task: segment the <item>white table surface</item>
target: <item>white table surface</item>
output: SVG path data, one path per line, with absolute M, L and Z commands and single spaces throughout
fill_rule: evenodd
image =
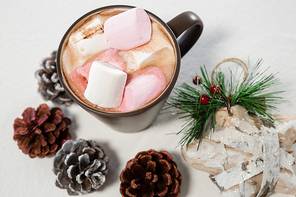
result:
M 270 67 L 268 73 L 281 72 L 277 75 L 283 83 L 276 89 L 286 91 L 283 95 L 291 102 L 278 105 L 280 113 L 288 113 L 296 115 L 296 20 L 296 1 L 292 0 L 281 1 L 273 0 L 268 1 L 258 0 L 239 1 L 235 0 L 216 1 L 212 0 L 111 0 L 86 0 L 82 1 L 74 0 L 58 0 L 28 1 L 0 0 L 0 57 L 1 61 L 0 84 L 1 99 L 0 126 L 1 135 L 0 140 L 1 157 L 0 162 L 0 197 L 26 197 L 53 196 L 58 197 L 67 196 L 67 192 L 54 186 L 55 176 L 52 170 L 53 157 L 40 159 L 41 158 L 30 159 L 28 155 L 24 155 L 13 140 L 13 123 L 15 118 L 20 117 L 23 111 L 28 107 L 37 108 L 43 101 L 37 91 L 37 81 L 33 74 L 39 69 L 39 62 L 44 57 L 48 57 L 52 50 L 57 49 L 59 42 L 67 28 L 79 17 L 90 10 L 103 6 L 113 4 L 122 4 L 133 5 L 147 9 L 166 21 L 180 13 L 189 10 L 198 14 L 204 23 L 204 31 L 198 42 L 182 60 L 182 66 L 177 85 L 184 83 L 191 83 L 191 77 L 199 70 L 199 66 L 205 65 L 209 71 L 219 62 L 225 58 L 234 57 L 239 58 L 246 62 L 250 60 L 252 66 L 260 57 L 264 60 L 262 68 Z M 181 136 L 167 134 L 178 132 L 184 122 L 163 114 L 159 115 L 151 127 L 141 132 L 131 134 L 121 133 L 110 129 L 74 104 L 69 107 L 61 107 L 65 114 L 73 120 L 70 130 L 74 139 L 82 138 L 95 140 L 103 147 L 110 158 L 109 173 L 107 182 L 99 191 L 85 196 L 96 196 L 113 197 L 120 196 L 119 190 L 120 182 L 118 178 L 127 161 L 135 156 L 137 152 L 150 149 L 169 151 L 177 163 L 183 178 L 181 197 L 211 197 L 219 196 L 219 190 L 209 179 L 207 173 L 198 171 L 187 165 L 182 158 L 180 152 L 180 147 L 176 147 Z M 274 193 L 273 197 L 285 196 Z M 45 102 L 52 108 L 52 102 Z

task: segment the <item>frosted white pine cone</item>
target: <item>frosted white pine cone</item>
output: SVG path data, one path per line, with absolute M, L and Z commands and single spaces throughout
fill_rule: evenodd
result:
M 62 148 L 58 151 L 54 159 L 53 168 L 54 173 L 57 175 L 56 182 L 56 186 L 62 189 L 67 189 L 68 195 L 76 195 L 94 192 L 104 184 L 106 180 L 106 176 L 108 172 L 107 166 L 109 159 L 105 154 L 102 148 L 96 144 L 96 142 L 92 140 L 87 141 L 82 139 L 76 141 L 74 140 L 69 140 L 63 144 Z
M 73 102 L 69 97 L 60 83 L 56 69 L 56 59 L 57 53 L 58 52 L 54 51 L 51 53 L 51 57 L 44 58 L 40 63 L 41 69 L 37 70 L 35 74 L 38 81 L 38 91 L 41 95 L 43 99 L 47 101 L 50 100 L 55 104 L 60 105 L 64 104 L 69 105 Z

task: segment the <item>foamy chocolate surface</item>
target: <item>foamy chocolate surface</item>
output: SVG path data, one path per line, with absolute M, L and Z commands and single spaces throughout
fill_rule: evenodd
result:
M 152 31 L 151 40 L 147 43 L 141 46 L 126 51 L 109 48 L 104 41 L 104 23 L 107 19 L 124 11 L 123 9 L 107 9 L 85 18 L 74 27 L 65 40 L 61 58 L 62 70 L 68 84 L 77 97 L 88 105 L 101 111 L 118 112 L 132 111 L 148 104 L 157 98 L 165 89 L 172 79 L 175 72 L 176 62 L 176 53 L 171 38 L 163 26 L 150 16 L 152 27 Z M 130 104 L 134 107 L 126 107 L 126 103 L 130 103 L 133 101 L 126 101 L 130 95 L 124 95 L 122 106 L 115 108 L 102 108 L 88 101 L 84 96 L 84 92 L 88 82 L 88 76 L 91 64 L 95 61 L 102 61 L 113 65 L 127 73 L 127 78 L 126 87 L 141 88 L 129 83 L 137 81 L 143 82 L 144 79 L 153 79 L 152 75 L 156 75 L 157 83 L 161 83 L 155 86 L 155 91 L 146 96 L 148 100 L 142 99 L 146 102 L 136 102 L 141 104 L 141 106 Z M 96 44 L 91 43 L 86 54 L 84 48 L 77 49 L 77 46 L 80 47 L 79 42 L 89 42 L 92 40 L 101 44 L 97 47 Z M 141 97 L 140 93 L 146 91 L 140 90 L 138 91 L 129 89 L 127 92 L 133 92 L 134 95 Z M 154 86 L 149 86 L 149 91 Z M 134 93 L 139 91 L 139 95 Z M 153 73 L 155 69 L 158 72 Z M 142 79 L 135 79 L 138 77 Z

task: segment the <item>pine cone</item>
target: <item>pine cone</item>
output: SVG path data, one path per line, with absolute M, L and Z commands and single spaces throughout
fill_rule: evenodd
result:
M 141 196 L 150 197 L 165 197 L 178 197 L 181 191 L 180 188 L 182 180 L 182 177 L 180 173 L 177 169 L 177 165 L 172 159 L 171 155 L 167 151 L 162 151 L 158 152 L 152 149 L 151 150 L 140 152 L 134 158 L 127 162 L 126 167 L 122 172 L 120 176 L 121 183 L 120 190 L 123 197 L 143 197 Z
M 50 100 L 55 104 L 60 105 L 64 104 L 69 105 L 73 102 L 69 97 L 60 83 L 56 69 L 56 60 L 57 52 L 53 51 L 50 57 L 43 59 L 40 64 L 42 68 L 42 69 L 36 71 L 36 77 L 38 81 L 39 86 L 38 91 L 41 95 L 44 100 L 46 101 Z
M 22 152 L 29 155 L 32 159 L 37 156 L 42 158 L 46 156 L 52 156 L 62 145 L 65 141 L 71 138 L 71 136 L 68 130 L 67 126 L 71 124 L 71 120 L 64 117 L 62 111 L 58 108 L 52 108 L 51 111 L 46 104 L 42 104 L 36 109 L 36 112 L 34 108 L 28 108 L 22 113 L 23 119 L 17 118 L 15 119 L 13 127 L 14 129 L 14 134 L 13 138 L 17 143 Z
M 67 189 L 68 195 L 77 195 L 86 193 L 90 193 L 95 191 L 105 183 L 106 177 L 108 171 L 107 166 L 109 159 L 104 153 L 103 149 L 97 145 L 95 141 L 86 141 L 82 139 L 76 141 L 72 140 L 68 140 L 57 153 L 54 159 L 53 170 L 57 176 L 56 181 L 56 186 L 62 189 Z

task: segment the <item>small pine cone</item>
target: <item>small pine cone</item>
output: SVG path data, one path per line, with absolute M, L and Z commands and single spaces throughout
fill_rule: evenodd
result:
M 42 158 L 46 156 L 52 156 L 57 150 L 61 148 L 62 144 L 66 141 L 72 137 L 68 131 L 67 126 L 71 124 L 71 119 L 65 118 L 62 112 L 59 108 L 52 108 L 51 111 L 46 104 L 41 104 L 36 110 L 33 108 L 28 108 L 22 113 L 23 119 L 16 118 L 13 125 L 14 131 L 13 139 L 16 141 L 19 147 L 23 153 L 28 154 L 32 158 L 37 156 Z
M 58 75 L 56 69 L 56 62 L 57 52 L 53 51 L 50 57 L 43 59 L 40 64 L 42 68 L 35 73 L 39 86 L 38 91 L 41 95 L 44 100 L 46 101 L 50 100 L 55 104 L 60 105 L 64 104 L 69 105 L 73 102 L 67 94 L 61 84 L 59 80 Z
M 158 152 L 152 149 L 151 150 L 140 152 L 134 158 L 127 162 L 126 167 L 122 172 L 120 176 L 121 183 L 120 190 L 122 197 L 143 197 L 141 196 L 150 197 L 175 197 L 179 196 L 182 179 L 181 173 L 177 170 L 177 166 L 168 152 L 164 151 Z
M 88 141 L 81 139 L 77 141 L 72 140 L 68 140 L 57 153 L 54 159 L 53 168 L 54 173 L 57 175 L 56 182 L 56 186 L 62 189 L 67 189 L 68 195 L 76 195 L 94 192 L 105 183 L 106 177 L 108 171 L 107 166 L 109 159 L 105 154 L 102 148 L 95 143 L 97 142 L 90 140 Z

